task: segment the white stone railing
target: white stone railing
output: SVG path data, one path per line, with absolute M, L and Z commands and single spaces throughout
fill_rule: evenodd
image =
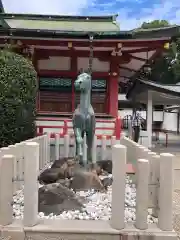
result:
M 41 135 L 43 136 L 36 137 L 32 139 L 18 143 L 14 145 L 9 145 L 11 146 L 1 148 L 0 151 L 0 157 L 4 156 L 5 155 L 12 155 L 14 156 L 13 165 L 13 178 L 12 176 L 13 182 L 13 194 L 14 194 L 19 190 L 21 190 L 24 184 L 24 170 L 25 158 L 26 150 L 25 148 L 27 143 L 31 142 L 35 142 L 39 144 L 39 172 L 43 171 L 44 168 L 50 164 L 50 140 L 49 135 Z M 33 152 L 32 154 L 32 159 L 33 157 Z M 32 160 L 31 162 L 33 162 L 33 158 Z
M 118 139 L 117 141 L 115 136 L 110 137 L 112 138 L 111 139 L 107 139 L 107 138 L 104 134 L 101 139 L 97 139 L 96 135 L 94 139 L 93 150 L 93 162 L 96 162 L 98 159 L 99 158 L 103 160 L 112 160 L 112 152 L 111 154 L 112 145 L 113 145 L 120 142 L 119 141 Z M 55 134 L 55 141 L 53 141 L 53 144 L 55 148 L 54 150 L 54 154 L 53 158 L 56 160 L 57 160 L 62 157 L 66 157 L 65 158 L 69 157 L 73 157 L 75 154 L 75 139 L 70 137 L 70 135 L 65 135 L 63 139 L 62 138 L 61 139 L 59 134 Z M 86 138 L 84 139 L 83 148 L 83 152 L 86 152 Z
M 123 136 L 120 142 L 123 146 L 121 151 L 126 151 L 126 156 L 127 162 L 132 162 L 136 172 L 136 211 L 136 227 L 140 229 L 147 229 L 147 209 L 152 207 L 152 215 L 158 218 L 158 225 L 161 230 L 172 230 L 172 202 L 174 181 L 173 170 L 173 163 L 175 160 L 175 155 L 168 153 L 163 153 L 159 155 L 151 151 L 143 146 L 136 143 L 132 140 L 124 136 Z M 114 161 L 115 157 L 113 157 L 113 165 Z M 126 150 L 123 150 L 125 146 Z
M 130 139 L 123 137 L 120 144 L 115 144 L 115 138 L 112 139 L 112 154 L 113 168 L 112 172 L 113 176 L 112 195 L 112 214 L 110 223 L 112 228 L 120 230 L 125 228 L 124 214 L 125 208 L 125 191 L 126 169 L 126 165 L 128 158 L 134 158 L 138 160 L 135 162 L 136 172 L 136 187 L 137 191 L 136 198 L 136 217 L 135 226 L 137 230 L 144 230 L 148 229 L 147 219 L 148 213 L 148 208 L 153 208 L 153 215 L 158 218 L 158 228 L 163 231 L 172 231 L 172 204 L 173 182 L 173 165 L 174 155 L 167 153 L 157 155 L 149 150 L 135 143 Z M 14 170 L 13 163 L 16 162 L 15 157 L 20 156 L 15 152 L 13 153 L 12 149 L 18 149 L 22 146 L 24 152 L 23 156 L 24 176 L 24 212 L 23 225 L 27 227 L 31 227 L 38 224 L 38 178 L 40 166 L 49 161 L 46 157 L 49 150 L 46 149 L 47 145 L 47 136 L 42 136 L 42 137 L 29 140 L 14 147 L 10 146 L 7 150 L 1 152 L 0 177 L 0 225 L 7 225 L 13 223 L 13 209 L 11 204 L 13 196 L 13 184 L 12 179 L 14 175 Z M 69 144 L 67 135 L 64 141 L 65 147 L 64 153 L 68 158 L 68 150 Z

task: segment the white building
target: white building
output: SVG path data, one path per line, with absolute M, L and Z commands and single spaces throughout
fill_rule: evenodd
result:
M 141 116 L 147 120 L 147 130 L 148 146 L 151 147 L 152 141 L 151 142 L 152 136 L 152 132 L 153 128 L 173 132 L 179 132 L 180 125 L 179 116 L 179 107 L 175 106 L 168 109 L 172 111 L 168 111 L 167 105 L 171 106 L 175 104 L 180 104 L 180 85 L 167 85 L 159 84 L 149 81 L 140 79 L 136 79 L 136 80 L 130 89 L 129 89 L 127 94 L 119 94 L 118 98 L 119 102 L 119 114 L 123 120 L 123 118 L 128 115 L 132 115 L 132 111 L 133 105 L 140 106 L 141 110 Z

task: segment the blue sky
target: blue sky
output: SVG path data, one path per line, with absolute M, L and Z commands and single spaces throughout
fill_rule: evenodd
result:
M 76 15 L 101 15 L 118 14 L 118 21 L 120 25 L 121 30 L 127 30 L 135 28 L 141 25 L 145 21 L 151 21 L 155 19 L 165 19 L 170 21 L 171 23 L 180 25 L 180 0 L 121 0 L 2 0 L 6 12 L 21 13 L 51 14 Z

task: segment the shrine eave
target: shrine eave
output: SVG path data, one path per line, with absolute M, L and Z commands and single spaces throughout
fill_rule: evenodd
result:
M 94 15 L 63 15 L 39 14 L 32 14 L 14 13 L 6 13 L 2 12 L 1 17 L 4 19 L 14 19 L 33 20 L 45 20 L 54 21 L 52 20 L 59 21 L 69 21 L 73 20 L 73 21 L 77 20 L 77 21 L 81 20 L 85 21 L 89 20 L 96 21 L 106 21 L 111 22 L 117 19 L 118 14 L 108 15 L 102 15 L 98 16 Z M 2 5 L 1 0 L 0 1 L 0 6 Z
M 128 32 L 124 32 L 120 31 L 119 32 L 113 31 L 109 31 L 97 32 L 99 33 L 94 32 L 76 31 L 72 31 L 52 30 L 26 29 L 8 28 L 0 28 L 0 36 L 23 37 L 23 39 L 26 35 L 26 38 L 49 38 L 54 39 L 58 38 L 75 39 L 89 39 L 89 36 L 92 35 L 95 37 L 93 38 L 98 40 L 105 39 L 133 39 L 133 35 L 132 34 Z
M 173 105 L 171 106 L 167 106 L 163 109 L 166 111 L 169 111 L 170 112 L 174 110 L 180 110 L 180 105 Z
M 136 29 L 132 31 L 133 33 L 134 38 L 143 38 L 145 39 L 150 37 L 155 38 L 167 37 L 172 36 L 170 37 L 175 37 L 180 35 L 180 27 L 177 25 L 173 25 L 171 26 L 159 28 L 144 29 L 140 29 L 136 30 Z
M 133 84 L 128 91 L 126 97 L 128 98 L 127 99 L 142 103 L 147 103 L 147 92 L 150 91 L 151 91 L 153 97 L 152 97 L 154 104 L 171 105 L 175 104 L 180 103 L 180 86 L 178 85 L 166 85 L 153 82 L 148 80 L 136 79 Z
M 151 39 L 159 41 L 162 40 L 172 41 L 173 38 L 178 37 L 178 35 L 172 33 L 168 35 L 164 36 L 160 33 L 161 37 L 154 37 L 153 35 L 149 35 L 149 37 L 145 37 L 142 33 L 141 38 L 136 36 L 133 32 L 127 31 L 104 31 L 100 32 L 76 31 L 70 31 L 54 30 L 50 30 L 28 29 L 8 28 L 0 27 L 0 36 L 4 36 L 6 39 L 6 36 L 11 36 L 11 38 L 15 37 L 24 38 L 24 37 L 29 38 L 45 38 L 44 40 L 46 40 L 46 38 L 50 39 L 66 38 L 67 39 L 85 39 L 89 40 L 89 36 L 93 34 L 94 40 L 132 40 L 137 41 L 141 39 L 145 41 Z

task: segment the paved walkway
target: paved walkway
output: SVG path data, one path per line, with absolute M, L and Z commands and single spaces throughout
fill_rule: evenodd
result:
M 170 153 L 174 154 L 176 157 L 174 166 L 175 172 L 175 189 L 173 195 L 173 223 L 174 229 L 177 233 L 178 235 L 178 239 L 180 239 L 180 135 L 178 135 L 168 134 L 168 143 L 166 148 L 166 143 L 165 134 L 161 133 L 163 134 L 160 134 L 160 138 L 158 142 L 154 142 L 155 145 L 156 146 L 152 148 L 152 151 L 159 153 L 167 152 Z
M 180 239 L 180 190 L 175 190 L 173 194 L 173 225 L 174 229 L 177 233 L 178 235 L 178 239 Z

